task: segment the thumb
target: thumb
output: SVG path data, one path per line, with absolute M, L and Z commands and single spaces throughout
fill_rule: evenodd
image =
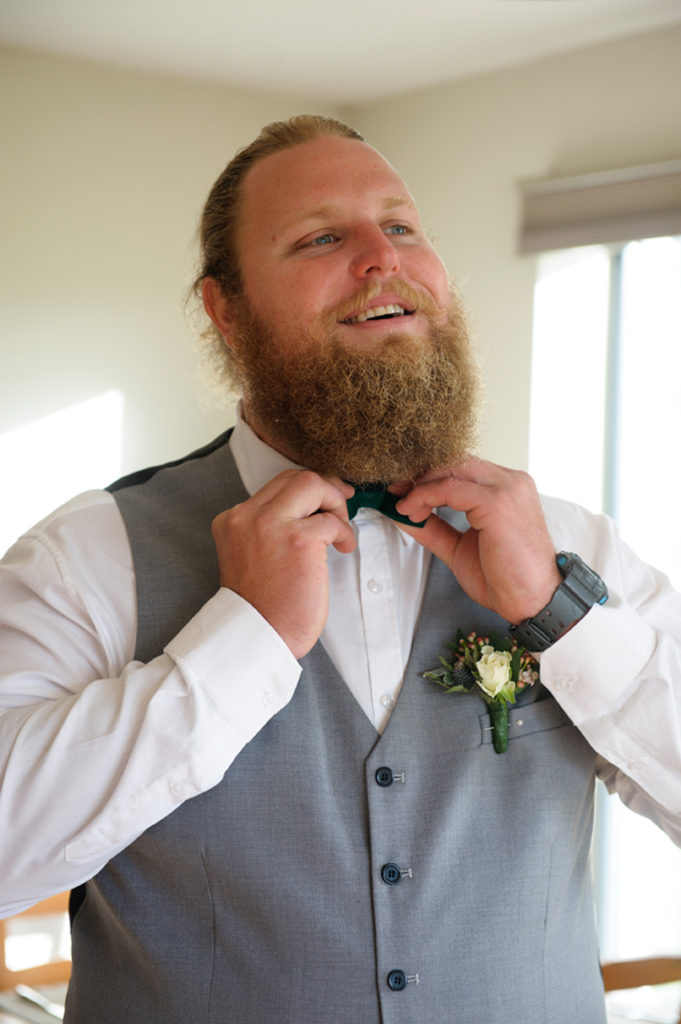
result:
M 399 523 L 395 523 L 399 528 L 419 542 L 422 546 L 431 552 L 452 570 L 454 562 L 456 551 L 463 535 L 460 531 L 434 513 L 429 517 L 423 526 L 417 527 Z

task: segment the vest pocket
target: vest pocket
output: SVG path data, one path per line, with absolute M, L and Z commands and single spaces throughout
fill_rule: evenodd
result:
M 570 724 L 570 719 L 556 701 L 550 698 L 536 701 L 530 704 L 511 706 L 509 710 L 509 728 L 508 733 L 509 741 L 538 732 L 548 731 Z M 492 729 L 489 715 L 486 710 L 479 718 L 481 734 L 481 744 L 492 743 Z

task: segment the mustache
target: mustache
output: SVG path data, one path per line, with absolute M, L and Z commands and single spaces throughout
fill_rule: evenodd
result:
M 380 295 L 388 293 L 396 296 L 403 301 L 405 306 L 414 312 L 422 312 L 431 319 L 444 314 L 430 295 L 414 288 L 398 277 L 389 281 L 379 282 L 375 281 L 369 282 L 347 299 L 323 312 L 320 319 L 325 328 L 335 328 L 338 323 L 360 312 L 372 301 Z

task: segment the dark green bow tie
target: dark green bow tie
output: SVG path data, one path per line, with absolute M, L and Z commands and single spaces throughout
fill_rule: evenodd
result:
M 401 496 L 396 496 L 388 492 L 384 486 L 370 484 L 356 489 L 354 496 L 347 501 L 349 519 L 353 519 L 359 508 L 371 508 L 377 510 L 390 519 L 412 526 L 422 527 L 426 521 L 414 523 L 408 517 L 401 514 L 396 510 L 396 505 Z

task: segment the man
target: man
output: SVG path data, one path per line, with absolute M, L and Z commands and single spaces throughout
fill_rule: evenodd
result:
M 7 914 L 62 888 L 72 887 L 74 974 L 67 1003 L 66 1022 L 328 1022 L 351 1024 L 605 1021 L 587 867 L 595 775 L 679 841 L 679 690 L 681 598 L 618 541 L 611 523 L 560 502 L 539 500 L 529 477 L 473 458 L 478 384 L 464 318 L 442 263 L 424 235 L 413 200 L 396 172 L 352 130 L 329 119 L 303 117 L 269 127 L 227 167 L 210 194 L 202 222 L 202 270 L 197 280 L 226 372 L 242 390 L 237 428 L 186 460 L 122 480 L 108 492 L 82 496 L 41 524 L 8 553 L 2 568 L 3 683 L 2 902 Z M 492 745 L 487 707 L 479 691 L 448 696 L 424 676 L 457 633 L 511 632 L 541 652 L 541 681 L 520 693 L 503 755 Z M 347 502 L 369 483 L 389 484 L 401 523 L 364 508 L 350 521 Z

